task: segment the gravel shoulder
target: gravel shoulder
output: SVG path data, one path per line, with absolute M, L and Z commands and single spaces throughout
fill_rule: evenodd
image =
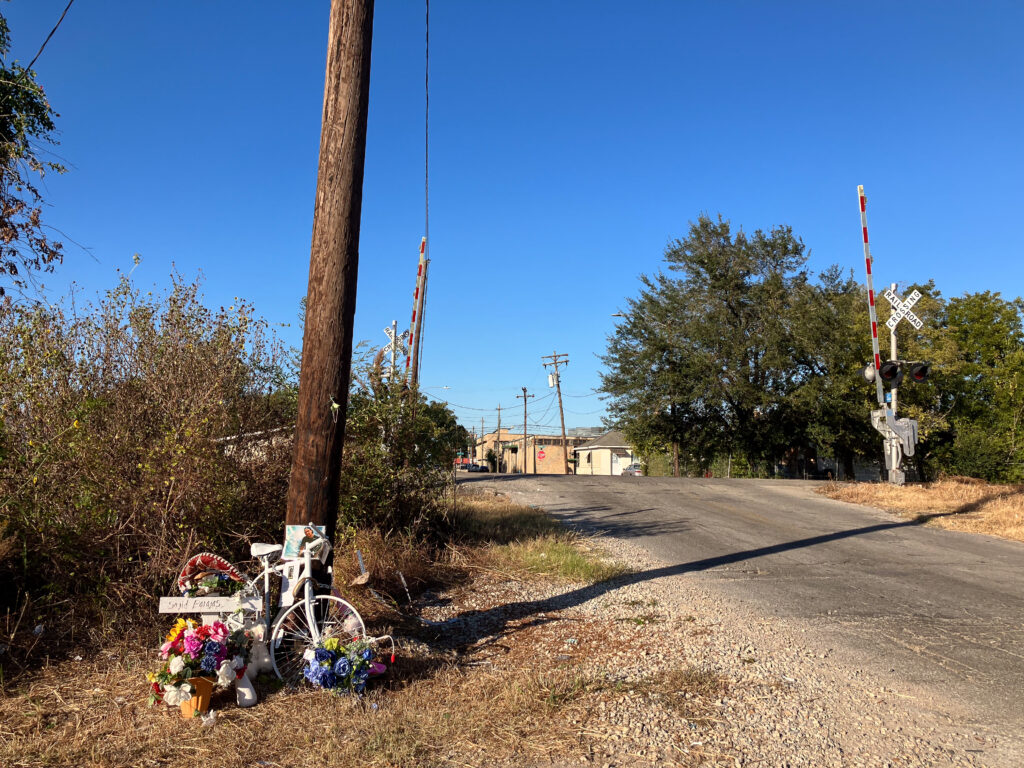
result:
M 549 664 L 574 664 L 583 675 L 618 683 L 619 691 L 602 696 L 584 727 L 594 746 L 584 759 L 603 765 L 626 765 L 638 763 L 798 766 L 1019 766 L 1024 758 L 1024 744 L 1014 732 L 976 722 L 952 693 L 941 698 L 894 675 L 884 661 L 835 644 L 829 627 L 798 616 L 768 618 L 694 574 L 671 573 L 668 565 L 632 540 L 607 531 L 590 542 L 612 557 L 628 564 L 634 574 L 584 588 L 496 579 L 423 614 L 444 626 L 446 635 L 463 649 L 465 661 L 475 664 L 510 664 L 526 652 L 549 657 Z M 726 689 L 711 704 L 714 714 L 687 719 L 661 701 L 661 695 L 645 684 L 682 665 L 712 672 L 726 680 Z M 503 485 L 515 501 L 534 501 Z

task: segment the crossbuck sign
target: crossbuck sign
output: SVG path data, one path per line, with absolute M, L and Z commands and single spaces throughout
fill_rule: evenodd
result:
M 408 341 L 409 331 L 406 330 L 401 333 L 396 335 L 395 331 L 390 327 L 386 327 L 383 332 L 388 336 L 389 342 L 384 349 L 385 354 L 392 354 L 397 357 L 408 354 Z
M 885 324 L 892 330 L 894 330 L 899 321 L 905 318 L 916 329 L 920 329 L 923 323 L 911 310 L 914 304 L 921 298 L 922 294 L 917 290 L 913 291 L 906 300 L 901 300 L 897 294 L 890 288 L 887 288 L 883 295 L 889 301 L 892 306 L 892 314 Z

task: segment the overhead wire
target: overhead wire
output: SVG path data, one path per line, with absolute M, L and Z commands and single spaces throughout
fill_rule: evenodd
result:
M 55 25 L 43 42 L 38 51 L 24 71 L 31 70 L 34 65 L 41 55 L 49 42 L 61 24 L 75 0 L 69 0 L 69 1 L 63 12 Z

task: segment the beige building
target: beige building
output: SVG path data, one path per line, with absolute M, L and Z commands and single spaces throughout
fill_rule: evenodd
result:
M 569 474 L 573 474 L 573 451 L 588 440 L 583 437 L 567 437 L 564 444 L 560 435 L 528 435 L 524 451 L 523 435 L 502 429 L 500 436 L 493 432 L 485 435 L 476 444 L 476 463 L 485 463 L 488 451 L 494 451 L 495 456 L 500 457 L 499 472 L 539 474 L 564 474 L 567 458 Z
M 631 464 L 639 460 L 623 434 L 615 429 L 576 448 L 577 467 L 576 474 L 585 475 L 618 475 Z

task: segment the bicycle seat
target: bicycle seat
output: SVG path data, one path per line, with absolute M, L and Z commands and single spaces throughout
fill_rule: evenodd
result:
M 283 550 L 283 546 L 278 544 L 254 543 L 250 546 L 251 557 L 258 558 L 269 557 L 279 553 Z

